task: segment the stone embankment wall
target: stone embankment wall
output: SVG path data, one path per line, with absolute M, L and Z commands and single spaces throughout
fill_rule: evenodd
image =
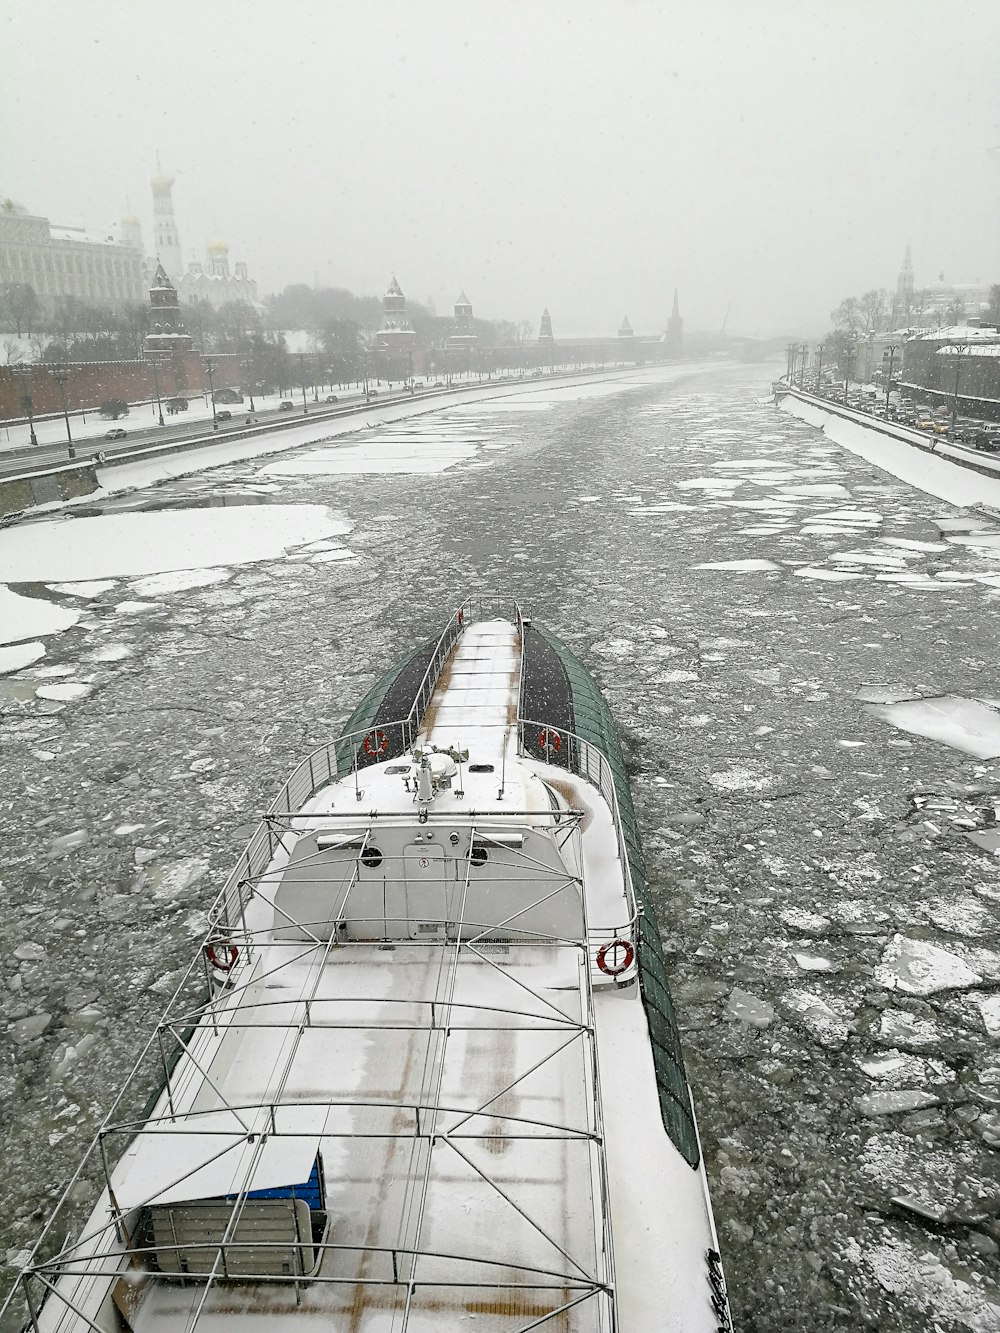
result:
M 40 505 L 68 500 L 80 496 L 90 495 L 99 489 L 94 459 L 76 464 L 65 466 L 46 472 L 20 477 L 0 478 L 0 518 Z
M 96 409 L 106 400 L 116 398 L 132 403 L 151 399 L 155 395 L 156 384 L 151 363 L 144 360 L 69 363 L 64 366 L 66 405 L 69 411 Z M 31 395 L 33 412 L 36 417 L 60 413 L 63 409 L 59 383 L 52 372 L 57 368 L 43 363 L 32 363 L 24 367 L 0 366 L 0 419 L 21 420 L 25 418 L 24 395 Z M 157 366 L 160 396 L 164 399 L 177 395 L 194 396 L 207 392 L 209 383 L 202 356 L 195 353 L 180 353 L 163 359 Z M 234 353 L 211 356 L 214 389 L 239 386 L 239 359 Z

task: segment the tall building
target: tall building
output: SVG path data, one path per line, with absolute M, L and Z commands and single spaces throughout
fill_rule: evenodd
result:
M 682 354 L 683 342 L 683 321 L 680 314 L 678 293 L 675 287 L 673 297 L 672 311 L 667 323 L 666 331 L 662 340 L 669 354 L 678 356 Z
M 157 262 L 161 264 L 169 277 L 178 280 L 184 271 L 180 241 L 174 215 L 172 196 L 173 178 L 159 173 L 151 179 L 153 202 L 153 249 Z
M 909 318 L 914 302 L 914 275 L 911 256 L 911 247 L 907 244 L 903 263 L 897 278 L 894 300 L 893 319 L 893 328 L 909 324 Z
M 188 352 L 192 349 L 192 339 L 184 329 L 176 291 L 161 263 L 157 267 L 149 294 L 152 311 L 152 322 L 150 330 L 145 339 L 145 353 L 165 353 Z
M 382 300 L 383 316 L 381 325 L 375 336 L 376 347 L 380 355 L 379 370 L 389 378 L 404 378 L 411 374 L 413 369 L 413 354 L 417 349 L 417 337 L 407 317 L 405 297 L 393 272 L 389 286 Z
M 475 331 L 472 306 L 463 289 L 454 305 L 453 330 L 449 337 L 449 343 L 456 347 L 471 348 L 478 340 L 478 336 Z
M 554 343 L 554 338 L 550 314 L 547 307 L 543 310 L 538 338 L 539 343 Z
M 618 331 L 617 337 L 621 340 L 634 342 L 634 331 L 626 314 Z
M 144 300 L 142 250 L 131 244 L 127 226 L 123 223 L 123 240 L 119 241 L 113 234 L 90 231 L 86 228 L 52 225 L 46 217 L 30 214 L 26 208 L 8 197 L 0 200 L 0 284 L 28 285 L 40 297 L 74 296 L 82 300 L 112 302 Z

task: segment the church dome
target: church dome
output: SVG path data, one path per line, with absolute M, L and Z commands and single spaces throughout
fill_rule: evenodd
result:
M 221 254 L 228 253 L 228 243 L 222 239 L 216 238 L 208 242 L 207 249 L 210 254 Z

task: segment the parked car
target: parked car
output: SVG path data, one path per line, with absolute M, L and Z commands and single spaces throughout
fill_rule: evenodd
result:
M 329 394 L 331 395 L 327 395 L 325 401 L 328 403 L 337 403 L 339 400 L 338 396 L 334 394 Z
M 445 387 L 442 381 L 435 381 L 433 385 L 434 388 L 440 388 Z
M 294 411 L 294 405 L 292 401 L 288 400 L 282 400 L 279 404 L 279 411 L 284 412 Z
M 1000 435 L 991 435 L 983 432 L 978 434 L 974 441 L 974 446 L 977 450 L 989 452 L 1000 452 Z
M 122 428 L 112 428 L 105 432 L 104 438 L 107 440 L 121 440 L 127 438 L 127 431 Z
M 232 413 L 228 410 L 218 410 L 215 415 L 217 421 L 228 421 L 232 420 Z
M 374 388 L 369 388 L 366 392 L 366 396 L 370 398 L 379 396 L 379 391 Z

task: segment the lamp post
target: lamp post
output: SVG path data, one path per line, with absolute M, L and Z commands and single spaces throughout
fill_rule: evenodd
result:
M 204 367 L 208 375 L 210 387 L 210 393 L 212 412 L 213 430 L 218 430 L 218 421 L 216 411 L 216 406 L 214 388 L 214 382 L 212 366 L 210 359 L 206 357 L 203 362 Z
M 68 448 L 68 455 L 71 459 L 76 457 L 76 452 L 72 438 L 65 391 L 65 386 L 69 376 L 68 367 L 60 366 L 50 372 L 58 384 L 59 388 L 67 434 Z
M 818 366 L 817 368 L 816 393 L 818 397 L 821 392 L 822 388 L 822 363 L 824 347 L 824 343 L 818 345 L 817 352 Z
M 845 408 L 847 403 L 850 378 L 851 360 L 853 355 L 854 349 L 853 345 L 846 344 L 844 349 L 845 361 L 844 386 L 844 396 L 843 401 Z
M 959 385 L 961 370 L 961 360 L 962 354 L 971 352 L 971 346 L 967 343 L 964 348 L 956 343 L 955 348 L 956 355 L 955 376 L 951 421 L 951 428 L 954 433 L 958 412 Z
M 37 445 L 38 442 L 34 427 L 32 395 L 28 389 L 32 382 L 33 376 L 32 366 L 14 366 L 12 371 L 25 390 L 21 396 L 21 404 L 28 418 L 29 424 L 29 437 L 31 445 Z
M 298 357 L 299 363 L 302 398 L 304 415 L 308 415 L 308 407 L 306 395 L 305 374 L 305 353 L 300 353 Z
M 885 403 L 886 409 L 888 412 L 889 401 L 892 385 L 892 373 L 895 353 L 897 349 L 897 344 L 890 344 L 888 349 L 890 354 L 889 359 L 889 365 L 886 383 Z
M 799 372 L 799 386 L 800 392 L 804 390 L 804 381 L 807 353 L 808 349 L 806 344 L 800 346 L 801 362 Z
M 158 377 L 158 369 L 156 357 L 151 357 L 150 362 L 153 373 L 155 393 L 158 413 L 158 422 L 160 426 L 164 425 L 162 406 Z

